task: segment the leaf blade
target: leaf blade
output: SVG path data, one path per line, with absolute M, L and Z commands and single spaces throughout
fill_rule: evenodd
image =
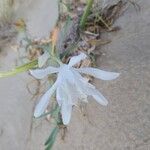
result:
M 46 148 L 44 149 L 47 150 L 51 150 L 52 147 L 54 143 L 59 130 L 58 126 L 56 126 L 51 133 L 49 137 L 45 143 Z

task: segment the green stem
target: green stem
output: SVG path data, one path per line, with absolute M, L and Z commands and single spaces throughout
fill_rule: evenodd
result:
M 23 65 L 12 70 L 13 71 L 4 72 L 0 73 L 0 78 L 12 76 L 17 75 L 19 73 L 21 73 L 29 70 L 30 69 L 31 69 L 37 66 L 38 62 L 38 60 L 35 60 L 31 62 Z
M 94 2 L 94 0 L 88 0 L 87 3 L 87 5 L 83 15 L 82 16 L 80 23 L 80 28 L 83 29 L 84 29 L 86 21 L 91 9 Z
M 60 65 L 62 65 L 63 64 L 61 60 L 57 57 L 55 56 L 51 56 L 52 59 Z

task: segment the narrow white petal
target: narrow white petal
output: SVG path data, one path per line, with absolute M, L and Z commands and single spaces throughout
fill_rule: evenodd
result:
M 75 105 L 77 104 L 78 99 L 80 99 L 81 95 L 80 91 L 78 91 L 74 83 L 75 82 L 69 82 L 69 80 L 66 80 L 67 91 L 68 95 L 68 99 L 70 104 Z
M 64 80 L 61 85 L 60 84 L 58 88 L 57 91 L 58 89 L 57 93 L 58 91 L 57 95 L 58 93 L 57 98 L 57 102 L 61 104 L 59 104 L 61 107 L 61 112 L 62 116 L 63 124 L 66 125 L 70 122 L 72 109 L 72 104 L 73 106 L 72 101 L 72 96 L 71 98 L 70 92 L 68 88 L 67 82 Z
M 59 72 L 59 69 L 54 67 L 48 67 L 44 69 L 42 69 L 30 70 L 31 75 L 38 79 L 41 79 L 47 76 L 47 75 Z
M 73 66 L 78 63 L 82 60 L 83 60 L 87 57 L 86 54 L 82 53 L 81 54 L 77 56 L 73 56 L 70 60 L 68 65 L 71 66 Z
M 37 105 L 34 112 L 34 117 L 38 117 L 42 115 L 47 107 L 49 103 L 51 97 L 55 91 L 57 87 L 58 83 L 58 81 L 56 81 L 52 86 L 42 97 L 40 101 Z
M 92 88 L 96 88 L 91 84 L 83 77 L 78 73 L 80 72 L 77 72 L 75 68 L 70 69 L 72 70 L 73 74 L 74 77 L 76 82 L 75 83 L 79 82 L 83 82 L 83 84 L 87 84 L 85 85 Z
M 62 98 L 63 94 L 60 86 L 58 86 L 56 92 L 56 99 L 59 106 L 63 105 L 62 104 Z
M 93 85 L 87 82 L 84 79 L 78 72 L 74 71 L 74 76 L 76 79 L 76 84 L 77 88 L 85 94 L 91 96 L 93 96 L 97 102 L 98 102 L 102 105 L 106 106 L 108 103 L 108 102 L 104 96 L 97 90 L 95 88 Z
M 72 105 L 68 105 L 67 103 L 63 102 L 61 109 L 62 118 L 63 122 L 64 125 L 68 125 L 70 121 L 71 117 L 72 109 Z
M 111 72 L 104 71 L 96 68 L 86 67 L 88 68 L 83 68 L 75 69 L 81 73 L 88 74 L 95 77 L 96 78 L 104 80 L 112 80 L 117 78 L 120 74 L 119 73 Z
M 58 76 L 60 76 L 65 80 L 69 80 L 67 81 L 73 82 L 74 77 L 73 79 L 73 73 L 72 75 L 71 68 L 73 68 L 68 66 L 68 65 L 62 65 L 60 68 Z
M 40 56 L 39 56 L 38 60 L 38 64 L 39 68 L 43 67 L 44 65 L 47 61 L 49 57 L 50 56 L 48 52 L 46 52 L 48 51 L 44 52 L 44 54 Z
M 97 102 L 102 105 L 105 106 L 108 104 L 108 100 L 98 91 L 95 89 L 96 90 L 92 90 L 93 95 L 92 93 L 92 95 Z

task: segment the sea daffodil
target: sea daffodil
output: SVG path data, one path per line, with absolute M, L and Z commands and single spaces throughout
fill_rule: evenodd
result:
M 40 79 L 41 79 L 51 74 L 56 73 L 57 73 L 57 78 L 55 82 L 52 86 L 42 97 L 40 101 L 37 105 L 34 112 L 34 116 L 37 117 L 41 116 L 44 112 L 48 105 L 52 95 L 56 92 L 56 99 L 61 109 L 62 119 L 64 125 L 67 125 L 70 121 L 71 117 L 72 107 L 73 106 L 77 104 L 78 100 L 84 100 L 88 96 L 92 96 L 96 101 L 102 105 L 106 106 L 108 103 L 107 99 L 96 89 L 94 85 L 90 84 L 81 74 L 87 74 L 99 79 L 106 80 L 111 80 L 116 79 L 119 75 L 119 73 L 111 72 L 104 71 L 96 68 L 88 67 L 78 68 L 72 67 L 87 57 L 84 53 L 81 53 L 80 55 L 72 57 L 67 65 L 62 63 L 58 68 L 50 66 L 44 69 L 40 69 L 32 70 L 30 72 L 35 78 Z

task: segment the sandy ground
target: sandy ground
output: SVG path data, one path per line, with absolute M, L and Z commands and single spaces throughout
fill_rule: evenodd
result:
M 84 109 L 85 116 L 78 109 L 74 109 L 71 122 L 68 128 L 65 140 L 61 140 L 61 135 L 59 135 L 53 149 L 56 150 L 67 150 L 65 149 L 74 150 L 150 150 L 150 75 L 150 28 L 150 22 L 149 18 L 150 12 L 150 0 L 139 0 L 138 3 L 141 7 L 141 12 L 136 12 L 134 8 L 130 7 L 126 13 L 115 23 L 123 28 L 119 32 L 103 35 L 106 37 L 112 39 L 112 43 L 100 49 L 105 53 L 97 62 L 98 66 L 102 69 L 116 71 L 121 73 L 121 77 L 114 81 L 106 82 L 95 80 L 95 84 L 102 93 L 109 99 L 109 103 L 108 107 L 103 107 L 99 105 L 94 101 L 89 99 L 89 104 Z M 35 101 L 31 100 L 32 96 L 27 92 L 26 84 L 34 80 L 26 74 L 22 74 L 15 77 L 0 80 L 0 150 L 44 150 L 43 143 L 50 133 L 52 124 L 45 120 L 33 120 L 32 115 Z M 48 20 L 41 13 L 38 17 L 39 21 L 34 25 L 34 19 L 28 15 L 26 16 L 29 20 L 29 24 L 33 24 L 35 30 L 31 30 L 35 35 L 46 36 L 50 28 L 42 28 L 47 22 L 41 22 L 41 20 Z M 0 57 L 0 62 L 1 70 L 7 69 L 11 66 L 15 65 L 15 54 L 10 50 L 5 50 Z M 49 10 L 54 11 L 53 5 L 48 6 L 43 4 L 44 11 Z M 38 11 L 36 6 L 34 6 L 33 12 L 37 13 Z M 40 7 L 40 0 L 39 1 L 38 6 Z M 2 56 L 6 54 L 6 58 Z M 57 4 L 51 0 L 53 3 Z

